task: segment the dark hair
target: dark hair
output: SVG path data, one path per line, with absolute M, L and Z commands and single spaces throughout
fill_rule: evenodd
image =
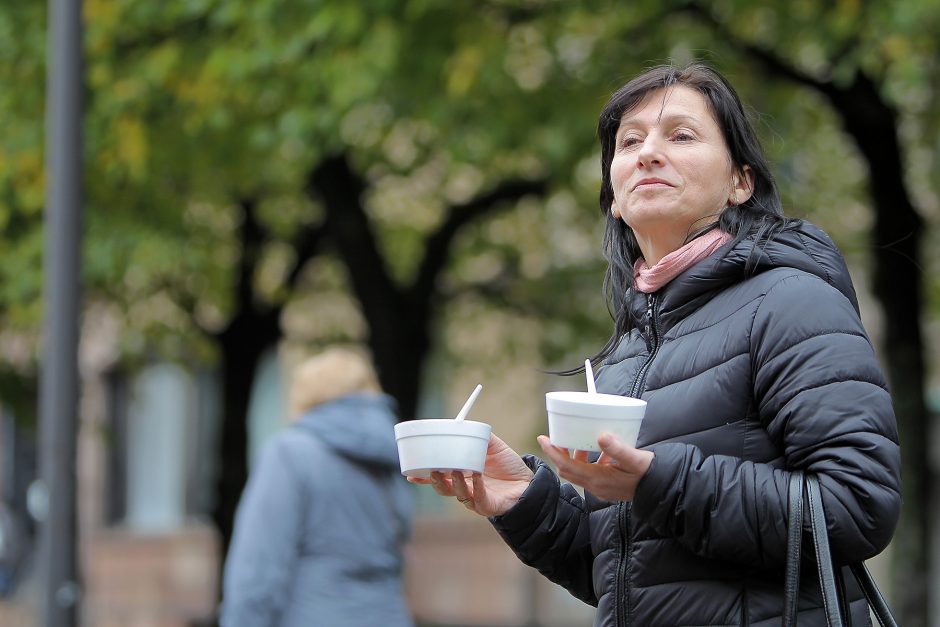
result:
M 598 135 L 601 146 L 601 169 L 602 181 L 599 198 L 600 209 L 606 220 L 604 250 L 608 263 L 604 286 L 609 311 L 616 324 L 612 336 L 591 362 L 599 363 L 613 351 L 618 341 L 632 327 L 623 303 L 626 291 L 633 286 L 633 266 L 641 254 L 635 235 L 622 219 L 614 217 L 610 211 L 614 196 L 610 175 L 610 168 L 616 146 L 616 137 L 623 115 L 639 105 L 646 95 L 653 91 L 678 85 L 689 87 L 701 93 L 723 134 L 733 167 L 739 171 L 748 165 L 753 175 L 753 189 L 750 198 L 742 204 L 729 206 L 720 214 L 717 226 L 732 235 L 736 244 L 748 236 L 753 236 L 758 246 L 794 222 L 783 216 L 780 199 L 775 182 L 755 132 L 733 87 L 718 71 L 701 63 L 693 63 L 684 67 L 661 65 L 644 71 L 614 93 L 599 116 Z M 689 240 L 715 226 L 714 224 L 689 235 Z M 583 366 L 567 373 L 583 372 Z

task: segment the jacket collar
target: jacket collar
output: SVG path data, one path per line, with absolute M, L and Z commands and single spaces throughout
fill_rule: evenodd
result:
M 657 302 L 658 320 L 662 320 L 667 328 L 702 306 L 720 291 L 745 279 L 776 268 L 789 267 L 818 276 L 837 289 L 850 300 L 855 310 L 859 311 L 858 302 L 845 261 L 833 242 L 825 232 L 808 222 L 801 221 L 775 235 L 772 240 L 758 245 L 753 234 L 736 243 L 728 243 L 675 278 L 653 295 Z M 646 324 L 648 305 L 647 295 L 630 288 L 625 295 L 625 305 L 636 327 L 643 328 Z

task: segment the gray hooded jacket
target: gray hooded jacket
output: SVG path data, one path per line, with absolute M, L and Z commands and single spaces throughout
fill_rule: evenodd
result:
M 537 458 L 526 458 L 536 475 L 518 504 L 492 522 L 521 559 L 596 608 L 595 626 L 780 626 L 783 603 L 789 470 L 801 469 L 819 476 L 833 558 L 840 565 L 863 560 L 880 552 L 889 542 L 900 511 L 899 445 L 891 399 L 872 347 L 860 321 L 855 294 L 841 256 L 825 233 L 805 222 L 798 228 L 785 230 L 756 253 L 754 273 L 744 272 L 755 245 L 752 239 L 728 244 L 651 295 L 628 291 L 624 303 L 635 324 L 597 373 L 598 392 L 642 397 L 649 402 L 637 444 L 656 454 L 631 503 L 609 503 L 587 494 L 582 498 Z M 814 585 L 815 568 L 803 566 L 799 618 L 800 627 L 825 625 L 818 585 Z M 859 590 L 845 570 L 854 626 L 869 624 L 867 608 Z
M 413 623 L 402 595 L 402 548 L 410 532 L 411 504 L 409 486 L 400 475 L 391 398 L 381 395 L 356 393 L 319 406 L 276 435 L 265 447 L 242 495 L 225 569 L 221 624 L 225 627 L 374 627 L 412 627 Z

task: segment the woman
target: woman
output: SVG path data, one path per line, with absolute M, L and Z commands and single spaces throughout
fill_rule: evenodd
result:
M 539 443 L 559 475 L 536 457 L 521 458 L 494 436 L 490 444 L 485 473 L 468 479 L 436 473 L 430 480 L 438 494 L 457 497 L 469 509 L 487 516 L 518 557 L 596 608 L 595 626 L 781 625 L 789 471 L 799 469 L 819 475 L 834 560 L 841 565 L 869 558 L 887 546 L 899 515 L 899 449 L 891 398 L 859 316 L 857 302 L 844 261 L 829 238 L 814 225 L 784 218 L 772 175 L 734 89 L 715 70 L 696 63 L 686 68 L 655 67 L 616 91 L 600 115 L 602 186 L 599 203 L 606 217 L 607 288 L 615 323 L 613 336 L 597 357 L 597 391 L 643 398 L 649 402 L 636 449 L 605 433 L 599 439 L 602 456 L 592 464 L 583 450 L 572 457 L 540 435 Z M 825 625 L 813 572 L 803 568 L 799 625 Z M 845 577 L 854 625 L 869 624 L 867 605 L 850 575 Z M 584 499 L 559 476 L 585 489 Z
M 371 366 L 363 357 L 349 350 L 334 348 L 301 364 L 293 376 L 289 397 L 293 424 L 268 442 L 246 487 L 238 509 L 231 546 L 225 566 L 221 624 L 226 627 L 272 626 L 301 627 L 414 627 L 402 594 L 402 550 L 410 529 L 411 506 L 409 488 L 400 475 L 393 429 L 396 420 L 390 398 L 382 394 Z

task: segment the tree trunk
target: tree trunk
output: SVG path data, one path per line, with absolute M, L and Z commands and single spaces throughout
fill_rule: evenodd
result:
M 847 132 L 853 137 L 869 166 L 869 186 L 875 212 L 872 252 L 874 259 L 873 289 L 884 311 L 883 345 L 899 427 L 902 457 L 902 491 L 904 502 L 900 524 L 892 543 L 895 554 L 892 582 L 892 594 L 899 624 L 919 627 L 927 625 L 929 558 L 932 554 L 929 500 L 931 480 L 928 445 L 928 418 L 925 397 L 925 365 L 921 327 L 922 297 L 921 243 L 923 224 L 910 199 L 903 178 L 903 163 L 897 131 L 897 114 L 881 97 L 875 84 L 866 75 L 858 74 L 852 84 L 841 90 L 832 89 L 827 94 L 842 118 Z
M 222 410 L 220 434 L 220 449 L 215 508 L 212 517 L 221 535 L 221 554 L 223 563 L 230 544 L 235 514 L 241 493 L 248 477 L 248 439 L 247 418 L 251 391 L 257 368 L 264 351 L 278 340 L 280 333 L 277 311 L 263 314 L 246 313 L 235 319 L 219 337 L 221 354 L 222 394 Z
M 370 334 L 369 343 L 384 389 L 397 400 L 400 420 L 409 420 L 417 418 L 416 414 L 424 365 L 430 348 L 429 322 L 403 319 L 398 329 L 381 328 L 376 332 Z
M 255 202 L 242 201 L 243 217 L 239 232 L 242 253 L 235 283 L 234 306 L 235 314 L 227 327 L 215 337 L 221 352 L 222 398 L 222 410 L 218 459 L 219 463 L 213 519 L 220 533 L 220 575 L 231 540 L 235 514 L 241 493 L 248 476 L 248 442 L 247 419 L 251 391 L 258 364 L 264 351 L 280 338 L 280 307 L 263 305 L 256 302 L 253 287 L 253 280 L 265 235 L 254 214 Z M 218 592 L 220 599 L 222 581 L 220 576 Z
M 397 401 L 401 419 L 413 419 L 417 404 L 422 366 L 430 347 L 429 330 L 432 293 L 424 299 L 412 298 L 391 279 L 379 251 L 369 218 L 361 204 L 365 183 L 350 167 L 344 155 L 325 158 L 311 174 L 309 191 L 323 199 L 327 214 L 325 225 L 331 241 L 348 269 L 351 287 L 359 302 L 368 328 L 367 342 L 373 354 L 374 362 L 382 388 Z
M 254 213 L 255 202 L 244 199 L 240 204 L 243 210 L 243 219 L 238 232 L 242 251 L 234 289 L 234 315 L 228 326 L 214 338 L 221 351 L 222 409 L 218 455 L 218 472 L 213 519 L 220 533 L 220 576 L 231 543 L 235 515 L 241 494 L 248 477 L 248 412 L 252 387 L 260 361 L 265 352 L 282 338 L 280 319 L 284 304 L 259 302 L 254 293 L 253 282 L 258 262 L 267 234 Z M 306 225 L 297 232 L 293 242 L 296 258 L 285 279 L 285 284 L 294 289 L 305 265 L 318 254 L 324 231 L 321 225 Z M 222 582 L 220 577 L 217 593 L 220 599 Z
M 327 215 L 325 226 L 349 272 L 352 289 L 360 303 L 368 328 L 367 341 L 372 351 L 379 378 L 384 389 L 398 401 L 400 418 L 407 420 L 415 417 L 424 363 L 431 346 L 431 333 L 442 303 L 438 279 L 449 261 L 451 246 L 456 236 L 464 226 L 498 210 L 509 208 L 522 197 L 532 194 L 544 195 L 548 187 L 545 180 L 509 180 L 465 204 L 448 207 L 440 227 L 425 238 L 425 255 L 411 285 L 399 286 L 391 278 L 379 251 L 370 221 L 361 202 L 366 183 L 351 169 L 344 154 L 323 159 L 310 175 L 308 193 L 323 200 Z

